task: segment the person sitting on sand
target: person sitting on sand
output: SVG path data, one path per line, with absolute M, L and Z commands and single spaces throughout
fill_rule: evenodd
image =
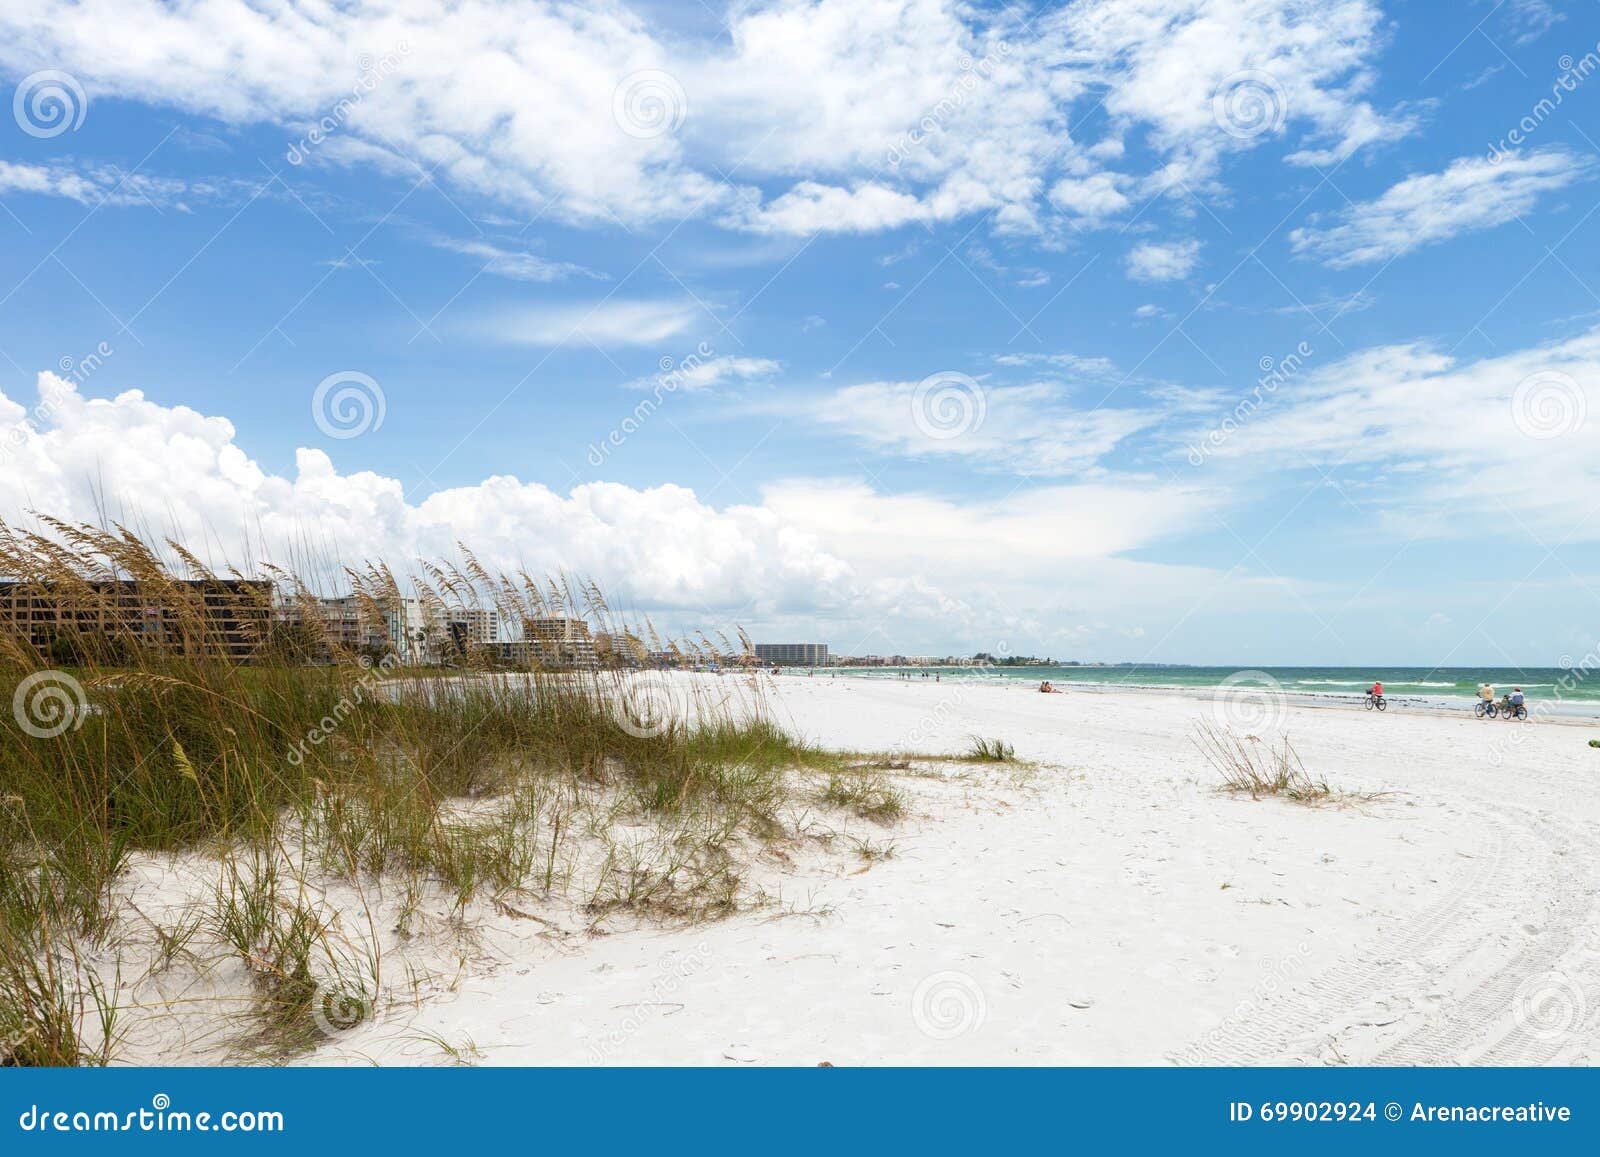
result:
M 1058 689 L 1054 688 L 1051 682 L 1047 681 L 1043 681 L 1039 689 L 1041 693 L 1054 694 L 1060 694 L 1065 693 Z

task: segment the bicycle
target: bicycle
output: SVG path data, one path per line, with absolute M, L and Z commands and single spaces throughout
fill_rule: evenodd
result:
M 1480 700 L 1475 706 L 1475 715 L 1479 718 L 1495 718 L 1499 712 L 1499 708 L 1497 704 L 1491 701 L 1486 701 Z
M 1527 719 L 1528 714 L 1526 706 L 1521 704 L 1513 704 L 1508 702 L 1500 705 L 1500 711 L 1507 721 Z
M 1379 711 L 1386 710 L 1387 702 L 1385 697 L 1381 695 L 1374 696 L 1373 694 L 1368 693 L 1365 700 L 1365 709 L 1370 710 L 1375 709 Z

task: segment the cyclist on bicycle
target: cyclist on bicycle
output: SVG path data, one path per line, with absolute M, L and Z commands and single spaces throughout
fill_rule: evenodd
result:
M 1514 707 L 1519 708 L 1525 706 L 1525 697 L 1522 688 L 1514 688 L 1509 698 L 1510 704 Z
M 1369 688 L 1367 694 L 1375 698 L 1383 698 L 1383 686 L 1380 680 L 1375 680 L 1373 684 Z

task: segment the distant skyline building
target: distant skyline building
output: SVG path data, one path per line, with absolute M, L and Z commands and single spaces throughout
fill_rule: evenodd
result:
M 317 611 L 321 620 L 320 625 L 328 642 L 344 650 L 392 653 L 405 663 L 426 663 L 434 659 L 432 639 L 422 601 L 415 598 L 364 602 L 356 595 L 317 599 Z M 300 609 L 292 605 L 285 609 L 285 617 L 290 621 L 299 621 Z M 372 604 L 381 608 L 382 622 L 374 621 L 370 612 Z
M 756 655 L 762 662 L 780 665 L 789 665 L 818 667 L 831 665 L 828 643 L 804 643 L 768 644 L 759 643 L 754 646 Z
M 406 664 L 432 665 L 474 651 L 491 650 L 501 642 L 501 621 L 497 610 L 490 608 L 436 606 L 414 597 L 373 598 L 354 594 L 308 600 L 278 599 L 273 618 L 282 625 L 311 627 L 326 660 L 342 653 L 392 654 Z
M 502 644 L 503 649 L 513 645 L 517 653 L 542 666 L 592 668 L 598 665 L 596 645 L 587 622 L 582 619 L 552 616 L 524 619 L 523 624 L 523 638 L 515 645 Z

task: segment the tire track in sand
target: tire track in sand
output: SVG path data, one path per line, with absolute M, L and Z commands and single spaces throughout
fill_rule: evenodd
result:
M 1394 1023 L 1423 1016 L 1423 1022 L 1360 1056 L 1340 1056 L 1350 1063 L 1407 1065 L 1548 1063 L 1572 1044 L 1599 987 L 1600 955 L 1584 930 L 1594 928 L 1596 842 L 1583 827 L 1516 804 L 1483 801 L 1463 805 L 1486 822 L 1480 851 L 1442 899 L 1395 934 L 1381 936 L 1310 981 L 1268 996 L 1171 1058 L 1181 1064 L 1250 1064 L 1302 1062 L 1342 1035 L 1363 1028 L 1386 1028 L 1371 1012 L 1376 1001 L 1403 1007 Z M 1546 899 L 1543 920 L 1508 958 L 1504 958 L 1462 995 L 1433 1004 L 1426 987 L 1455 970 L 1481 970 L 1480 957 L 1505 951 L 1499 944 L 1507 928 L 1527 920 L 1523 906 L 1531 895 Z M 1527 986 L 1547 978 L 1554 1016 L 1529 1015 Z

